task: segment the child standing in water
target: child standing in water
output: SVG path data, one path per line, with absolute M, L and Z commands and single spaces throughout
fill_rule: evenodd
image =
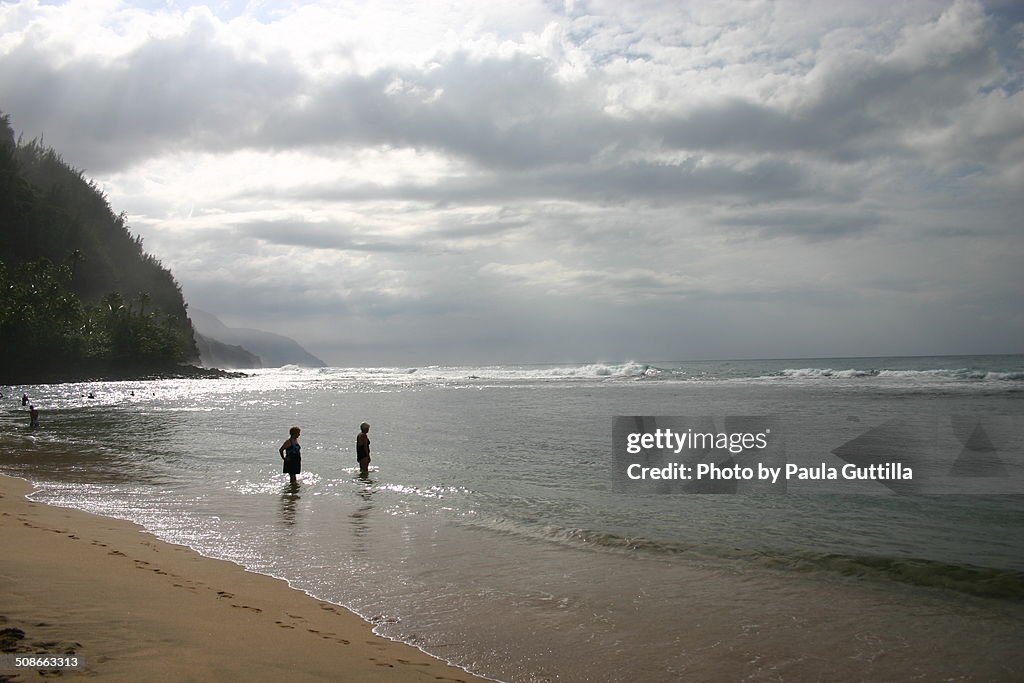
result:
M 279 454 L 283 461 L 283 472 L 289 474 L 291 484 L 296 484 L 296 475 L 301 471 L 301 464 L 300 445 L 298 441 L 300 434 L 300 428 L 296 426 L 289 430 L 290 438 L 286 440 L 279 450 Z
M 367 477 L 370 460 L 370 441 L 368 436 L 370 425 L 365 422 L 360 425 L 360 432 L 357 437 L 356 443 L 357 459 L 360 469 L 360 476 Z

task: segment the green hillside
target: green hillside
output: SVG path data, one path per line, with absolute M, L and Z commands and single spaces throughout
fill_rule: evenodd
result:
M 35 141 L 24 144 L 17 140 L 8 118 L 0 113 L 0 338 L 0 372 L 6 381 L 31 381 L 32 376 L 80 376 L 157 371 L 196 359 L 198 354 L 181 291 L 171 272 L 143 250 L 141 239 L 130 233 L 123 214 L 117 216 L 96 184 L 63 161 L 57 152 Z

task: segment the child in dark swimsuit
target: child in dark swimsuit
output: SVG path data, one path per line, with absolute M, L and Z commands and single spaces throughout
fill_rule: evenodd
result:
M 283 461 L 283 472 L 290 475 L 290 483 L 296 484 L 296 476 L 301 470 L 301 463 L 300 446 L 298 441 L 300 434 L 300 427 L 293 427 L 289 430 L 290 436 L 279 449 L 279 454 Z

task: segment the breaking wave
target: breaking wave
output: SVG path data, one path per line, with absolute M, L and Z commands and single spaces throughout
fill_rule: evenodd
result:
M 662 373 L 659 369 L 647 364 L 632 361 L 618 364 L 604 363 L 585 364 L 576 366 L 493 366 L 471 367 L 438 367 L 412 368 L 404 370 L 404 374 L 414 374 L 418 378 L 486 380 L 530 380 L 643 378 L 656 376 Z
M 876 382 L 881 386 L 917 386 L 945 383 L 1000 385 L 1002 389 L 1015 391 L 1024 377 L 1024 364 L 1019 357 L 1008 357 L 990 365 L 984 363 L 957 365 L 952 364 L 952 359 L 935 358 L 936 365 L 930 368 L 918 359 L 910 359 L 909 367 L 901 367 L 899 359 L 879 359 L 878 367 L 859 363 L 868 359 L 822 359 L 822 364 L 785 365 L 788 361 L 732 361 L 660 362 L 656 364 L 632 360 L 618 363 L 604 362 L 573 364 L 469 365 L 444 366 L 440 365 L 343 368 L 302 368 L 292 365 L 276 368 L 251 371 L 257 377 L 289 379 L 306 378 L 315 381 L 339 381 L 399 386 L 426 383 L 452 384 L 489 382 L 622 381 L 682 382 L 769 382 L 792 381 L 798 383 L 825 381 Z M 951 363 L 944 368 L 941 363 L 947 360 Z
M 781 375 L 785 377 L 796 378 L 848 378 L 878 376 L 879 371 L 873 370 L 868 370 L 850 369 L 842 370 L 810 368 L 802 368 L 798 369 L 786 369 L 782 371 Z
M 913 380 L 931 380 L 940 379 L 953 380 L 1008 381 L 1024 380 L 1024 372 L 1002 372 L 979 370 L 969 368 L 918 370 L 859 369 L 853 368 L 838 370 L 830 368 L 790 368 L 782 371 L 779 376 L 797 379 L 825 379 L 829 378 L 844 379 L 869 377 L 890 378 Z

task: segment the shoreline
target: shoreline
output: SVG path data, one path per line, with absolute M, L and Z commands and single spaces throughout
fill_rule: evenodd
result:
M 90 675 L 113 680 L 247 680 L 472 681 L 488 681 L 436 659 L 412 646 L 373 634 L 371 625 L 346 608 L 314 598 L 279 579 L 247 571 L 234 563 L 203 556 L 190 549 L 161 541 L 137 524 L 69 508 L 49 506 L 26 498 L 35 488 L 25 479 L 0 474 L 0 534 L 5 552 L 0 559 L 0 578 L 5 586 L 0 617 L 0 641 L 5 655 L 76 655 L 85 663 L 82 671 L 64 670 L 65 675 Z M 38 670 L 0 670 L 0 681 L 25 681 L 45 677 Z

